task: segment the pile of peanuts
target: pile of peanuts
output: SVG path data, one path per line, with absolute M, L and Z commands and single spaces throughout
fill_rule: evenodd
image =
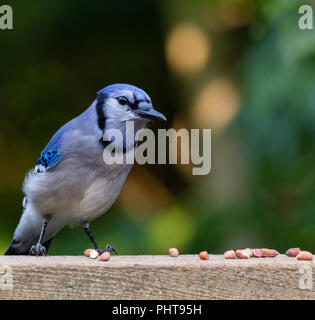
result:
M 97 259 L 101 261 L 109 261 L 110 259 L 110 252 L 104 251 L 100 256 L 96 249 L 86 249 L 84 253 L 84 256 L 88 257 L 92 259 Z
M 224 258 L 227 259 L 233 259 L 237 257 L 241 259 L 248 259 L 252 257 L 258 258 L 265 257 L 269 257 L 271 258 L 276 256 L 279 255 L 279 252 L 273 249 L 261 248 L 263 249 L 252 249 L 249 248 L 240 250 L 233 251 L 235 250 L 229 250 L 224 253 Z
M 234 259 L 237 257 L 241 259 L 247 259 L 253 257 L 257 258 L 266 257 L 272 258 L 280 254 L 279 253 L 279 252 L 273 249 L 268 249 L 264 248 L 260 249 L 252 249 L 248 248 L 246 249 L 240 250 L 236 250 L 236 252 L 233 250 L 229 250 L 224 253 L 224 258 L 227 259 Z M 310 252 L 306 251 L 302 251 L 298 248 L 291 248 L 287 250 L 285 254 L 289 257 L 295 257 L 299 260 L 313 260 L 313 256 Z

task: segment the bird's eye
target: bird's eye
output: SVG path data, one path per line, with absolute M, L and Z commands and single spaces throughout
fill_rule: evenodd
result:
M 116 100 L 118 100 L 119 104 L 124 105 L 128 104 L 128 102 L 127 98 L 123 97 L 120 97 Z

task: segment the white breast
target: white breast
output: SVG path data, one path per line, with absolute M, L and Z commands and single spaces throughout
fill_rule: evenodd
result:
M 82 200 L 80 203 L 80 208 L 78 213 L 75 218 L 81 220 L 92 221 L 107 211 L 113 204 L 119 195 L 131 168 L 131 166 L 127 168 L 114 178 L 106 178 L 100 177 L 95 180 L 86 191 Z

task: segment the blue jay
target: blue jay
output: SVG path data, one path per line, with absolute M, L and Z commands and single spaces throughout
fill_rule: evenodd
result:
M 27 174 L 23 186 L 25 197 L 23 201 L 23 212 L 6 255 L 46 255 L 50 243 L 55 235 L 65 226 L 82 226 L 98 252 L 103 252 L 95 241 L 89 229 L 89 223 L 106 212 L 110 208 L 117 198 L 132 167 L 132 164 L 106 164 L 103 158 L 103 152 L 108 142 L 103 139 L 107 129 L 117 129 L 121 131 L 124 137 L 124 148 L 116 149 L 124 153 L 131 148 L 136 148 L 135 144 L 128 146 L 125 131 L 126 121 L 133 121 L 135 133 L 146 126 L 150 120 L 166 120 L 165 116 L 160 113 L 153 108 L 150 97 L 142 90 L 134 86 L 126 84 L 112 84 L 99 91 L 96 99 L 86 111 L 66 124 L 55 134 L 42 153 L 34 169 Z M 110 245 L 106 245 L 105 250 L 117 253 Z

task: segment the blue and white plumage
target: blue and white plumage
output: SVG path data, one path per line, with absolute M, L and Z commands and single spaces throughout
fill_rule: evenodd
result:
M 30 253 L 38 255 L 45 254 L 52 238 L 66 225 L 74 226 L 81 225 L 86 231 L 96 248 L 99 249 L 88 229 L 89 223 L 104 213 L 110 208 L 117 198 L 131 169 L 132 164 L 106 164 L 103 159 L 104 144 L 103 137 L 107 129 L 113 128 L 118 129 L 125 135 L 125 129 L 126 121 L 134 121 L 135 133 L 146 126 L 149 121 L 157 119 L 166 120 L 164 116 L 153 108 L 149 96 L 142 90 L 134 86 L 125 84 L 115 84 L 106 87 L 98 92 L 98 97 L 85 112 L 65 125 L 55 134 L 42 153 L 34 169 L 27 174 L 23 186 L 25 197 L 23 204 L 24 209 L 19 223 L 15 231 L 12 242 L 5 254 L 26 254 Z M 123 152 L 127 152 L 135 146 L 124 145 Z M 128 139 L 123 139 L 125 144 Z

